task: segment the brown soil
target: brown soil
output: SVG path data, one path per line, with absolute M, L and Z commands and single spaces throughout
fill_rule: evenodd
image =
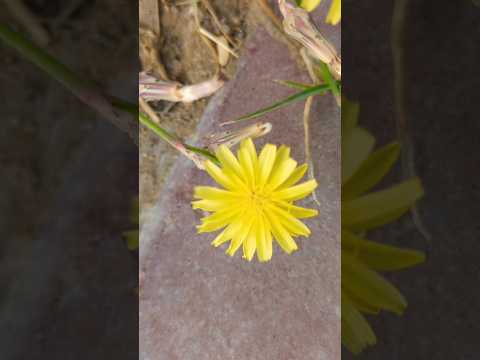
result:
M 159 77 L 165 75 L 170 79 L 187 85 L 212 78 L 219 70 L 229 78 L 234 75 L 236 62 L 232 55 L 226 67 L 219 69 L 216 52 L 202 37 L 197 31 L 194 5 L 175 5 L 173 1 L 159 1 L 160 23 L 160 35 L 152 39 L 152 33 L 147 23 L 151 22 L 151 18 L 140 19 L 140 51 L 144 66 L 151 69 Z M 159 198 L 164 180 L 178 153 L 148 130 L 142 129 L 140 135 L 140 166 L 139 173 L 141 210 L 149 209 Z M 228 34 L 236 44 L 234 50 L 240 55 L 244 41 L 254 28 L 261 25 L 282 40 L 282 36 L 275 27 L 271 19 L 256 1 L 244 0 L 209 0 L 211 5 L 220 22 L 224 32 Z M 204 99 L 191 104 L 170 104 L 162 103 L 154 104 L 160 115 L 162 126 L 187 140 L 193 133 L 209 99 Z M 202 27 L 216 35 L 222 34 L 208 10 L 199 1 L 198 10 L 198 18 Z

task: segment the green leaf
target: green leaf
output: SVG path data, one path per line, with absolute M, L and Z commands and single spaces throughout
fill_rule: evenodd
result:
M 354 173 L 352 177 L 342 186 L 342 200 L 344 201 L 352 199 L 361 195 L 372 188 L 374 186 L 388 173 L 397 160 L 400 154 L 400 146 L 396 141 L 376 151 L 369 156 Z
M 342 277 L 342 287 L 359 299 L 374 308 L 382 309 L 393 312 L 397 314 L 401 314 L 407 306 L 407 302 L 403 296 L 391 283 L 349 254 L 343 252 L 341 265 Z
M 373 270 L 380 271 L 394 271 L 403 269 L 414 266 L 425 261 L 425 256 L 422 252 L 411 249 L 404 249 L 392 246 L 382 244 L 364 239 L 347 230 L 342 230 L 341 244 L 342 252 L 346 251 Z
M 289 105 L 297 101 L 303 100 L 311 96 L 322 94 L 328 91 L 331 87 L 327 84 L 321 84 L 302 91 L 276 103 L 272 105 L 262 109 L 255 112 L 241 117 L 235 120 L 234 122 L 240 121 L 244 121 L 254 119 L 264 115 L 268 113 L 279 109 Z
M 416 177 L 384 190 L 372 193 L 350 201 L 342 202 L 342 227 L 355 231 L 368 230 L 385 224 L 395 220 L 407 212 L 424 193 L 423 188 L 419 179 Z
M 369 132 L 364 129 L 359 127 L 354 127 L 342 142 L 342 183 L 347 182 L 359 168 L 363 162 L 367 159 L 373 148 L 375 143 L 375 139 Z

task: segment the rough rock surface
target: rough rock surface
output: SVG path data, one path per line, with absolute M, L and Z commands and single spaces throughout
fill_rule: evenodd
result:
M 169 176 L 160 201 L 147 215 L 141 233 L 140 268 L 141 283 L 139 308 L 140 316 L 140 359 L 178 359 L 187 360 L 218 359 L 301 360 L 340 359 L 340 112 L 331 96 L 317 98 L 311 121 L 312 152 L 319 187 L 317 194 L 321 203 L 320 216 L 306 221 L 312 232 L 311 237 L 298 239 L 299 251 L 290 256 L 283 254 L 276 244 L 272 261 L 265 264 L 245 262 L 238 253 L 233 259 L 224 254 L 224 248 L 215 249 L 210 244 L 214 234 L 196 234 L 195 226 L 203 214 L 192 211 L 190 204 L 194 185 L 213 184 L 207 174 L 196 169 L 191 162 L 183 158 L 178 159 Z M 308 80 L 305 70 L 300 70 L 285 45 L 275 40 L 263 29 L 259 29 L 247 42 L 236 76 L 224 89 L 212 98 L 198 128 L 197 139 L 219 129 L 219 123 L 258 109 L 292 93 L 289 89 L 273 83 L 271 79 Z M 266 142 L 291 145 L 293 157 L 301 163 L 304 157 L 303 103 L 298 103 L 261 119 L 273 123 L 273 130 L 268 136 L 256 141 L 257 149 Z M 339 33 L 327 34 L 339 49 Z M 308 198 L 303 205 L 314 207 L 314 203 Z

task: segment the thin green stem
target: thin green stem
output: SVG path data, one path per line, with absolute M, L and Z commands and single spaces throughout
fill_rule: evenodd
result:
M 161 138 L 177 148 L 181 147 L 190 151 L 206 157 L 217 163 L 218 161 L 215 156 L 206 150 L 183 144 L 180 139 L 162 128 L 154 122 L 146 115 L 139 112 L 138 105 L 130 103 L 121 99 L 111 96 L 101 94 L 96 88 L 95 84 L 84 77 L 80 76 L 58 61 L 43 49 L 38 47 L 16 32 L 5 25 L 0 23 L 0 39 L 7 45 L 15 49 L 24 57 L 65 86 L 65 87 L 89 106 L 98 111 L 109 118 L 112 122 L 123 130 L 132 129 L 131 124 L 125 123 L 127 121 L 134 121 L 131 117 L 138 116 L 139 122 L 147 127 Z M 136 132 L 129 131 L 133 139 L 138 142 L 138 126 Z M 117 109 L 124 113 L 124 115 L 112 110 Z M 128 120 L 123 116 L 128 115 Z
M 69 68 L 57 60 L 43 49 L 33 44 L 21 35 L 14 31 L 4 24 L 0 24 L 0 40 L 20 53 L 25 58 L 40 68 L 50 76 L 58 81 L 63 85 L 73 94 L 83 102 L 96 111 L 124 132 L 128 133 L 134 142 L 138 144 L 138 124 L 131 115 L 132 115 L 131 109 L 125 111 L 124 103 L 120 100 L 114 102 L 100 91 L 94 83 L 70 70 Z M 123 110 L 120 112 L 115 109 Z
M 4 24 L 0 24 L 0 39 L 4 41 L 9 46 L 15 49 L 23 56 L 43 70 L 52 77 L 59 81 L 68 88 L 91 87 L 93 83 L 79 76 L 46 52 L 30 42 L 20 34 L 12 30 Z
M 336 98 L 340 98 L 341 94 L 339 83 L 334 79 L 328 67 L 324 62 L 320 63 L 320 70 L 321 68 L 323 78 L 328 85 L 333 94 Z
M 157 124 L 147 115 L 141 112 L 139 112 L 139 122 L 148 128 L 165 141 L 173 145 L 179 141 L 179 139 L 174 135 L 170 133 Z
M 301 90 L 305 90 L 310 89 L 316 85 L 302 83 L 288 80 L 275 80 L 275 82 L 281 85 L 283 85 L 293 89 Z
M 240 121 L 244 121 L 254 119 L 262 116 L 268 113 L 279 109 L 289 105 L 294 102 L 306 99 L 311 96 L 322 94 L 330 90 L 331 85 L 327 84 L 322 84 L 320 85 L 312 86 L 300 92 L 290 96 L 285 99 L 278 102 L 272 105 L 250 114 L 241 117 L 233 121 L 227 122 L 221 125 L 225 125 L 233 123 Z
M 152 120 L 149 116 L 141 112 L 139 114 L 139 122 L 148 128 L 165 141 L 174 147 L 178 150 L 180 150 L 183 148 L 187 150 L 203 156 L 218 164 L 218 159 L 211 153 L 207 150 L 199 148 L 183 143 L 178 137 L 164 129 L 159 125 Z

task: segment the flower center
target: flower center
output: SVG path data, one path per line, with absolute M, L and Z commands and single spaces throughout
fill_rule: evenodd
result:
M 255 188 L 257 189 L 252 189 L 250 193 L 249 192 L 248 200 L 249 198 L 248 205 L 249 207 L 256 212 L 261 214 L 264 210 L 265 205 L 269 202 L 269 198 L 267 194 L 261 189 Z

